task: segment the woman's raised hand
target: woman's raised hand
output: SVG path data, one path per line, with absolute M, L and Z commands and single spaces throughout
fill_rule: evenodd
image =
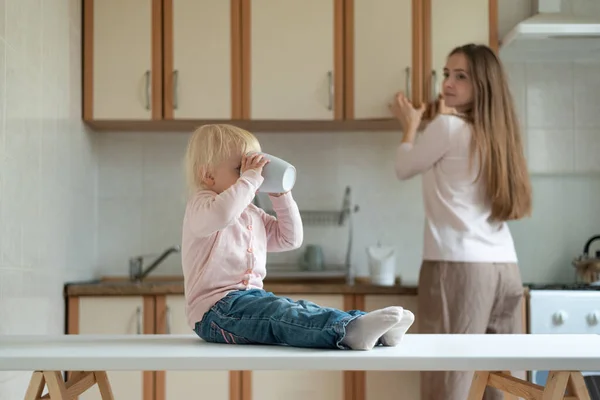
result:
M 410 100 L 405 97 L 404 93 L 400 92 L 397 93 L 393 102 L 388 106 L 393 114 L 400 122 L 402 126 L 402 130 L 406 132 L 407 130 L 412 129 L 417 130 L 422 118 L 424 112 L 426 108 L 424 103 L 419 108 L 415 108 L 412 104 Z

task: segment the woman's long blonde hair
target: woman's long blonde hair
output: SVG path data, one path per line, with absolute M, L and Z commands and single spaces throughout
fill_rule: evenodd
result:
M 478 177 L 484 176 L 486 185 L 486 194 L 491 204 L 491 219 L 498 221 L 516 220 L 531 215 L 532 205 L 532 190 L 523 148 L 519 123 L 503 67 L 495 53 L 489 47 L 482 45 L 468 44 L 454 49 L 449 55 L 463 54 L 467 60 L 473 87 L 473 104 L 465 113 L 467 118 L 473 127 L 473 137 L 471 151 L 471 157 L 478 154 L 480 169 Z
M 242 155 L 251 151 L 260 152 L 261 148 L 257 138 L 251 133 L 241 128 L 227 124 L 208 124 L 199 127 L 192 134 L 189 140 L 184 160 L 184 167 L 186 178 L 188 196 L 194 194 L 199 190 L 204 188 L 203 182 L 207 174 L 211 174 L 218 165 L 234 154 Z

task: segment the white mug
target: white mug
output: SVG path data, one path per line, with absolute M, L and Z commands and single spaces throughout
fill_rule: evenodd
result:
M 295 184 L 296 178 L 296 170 L 294 166 L 287 162 L 279 158 L 269 154 L 262 152 L 260 154 L 270 161 L 263 167 L 262 174 L 264 179 L 263 182 L 259 188 L 259 192 L 268 193 L 284 193 L 290 191 Z

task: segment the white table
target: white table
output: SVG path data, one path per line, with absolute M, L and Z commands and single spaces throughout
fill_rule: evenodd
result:
M 481 399 L 486 386 L 496 387 L 506 393 L 532 399 L 559 399 L 569 387 L 569 399 L 590 399 L 579 370 L 600 371 L 600 335 L 440 335 L 408 334 L 400 345 L 394 348 L 380 347 L 367 351 L 304 349 L 279 346 L 235 345 L 212 344 L 190 335 L 130 335 L 0 336 L 0 371 L 34 371 L 25 400 L 38 400 L 46 384 L 53 400 L 62 400 L 82 393 L 97 383 L 103 399 L 114 399 L 105 371 L 244 370 L 383 370 L 394 371 L 453 370 L 476 371 L 469 399 Z M 552 370 L 545 388 L 511 376 L 504 371 Z M 72 372 L 65 383 L 59 371 Z

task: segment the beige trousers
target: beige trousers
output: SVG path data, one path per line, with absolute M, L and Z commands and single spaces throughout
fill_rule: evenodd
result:
M 472 334 L 495 333 L 502 334 L 522 332 L 521 302 L 523 295 L 523 287 L 518 266 L 512 263 L 474 263 L 431 261 L 424 261 L 421 267 L 418 288 L 418 309 L 416 317 L 419 333 L 459 333 Z M 466 400 L 474 372 L 450 371 L 444 372 L 424 371 L 421 375 L 421 400 Z M 487 388 L 485 400 L 500 400 L 504 397 L 497 389 Z

